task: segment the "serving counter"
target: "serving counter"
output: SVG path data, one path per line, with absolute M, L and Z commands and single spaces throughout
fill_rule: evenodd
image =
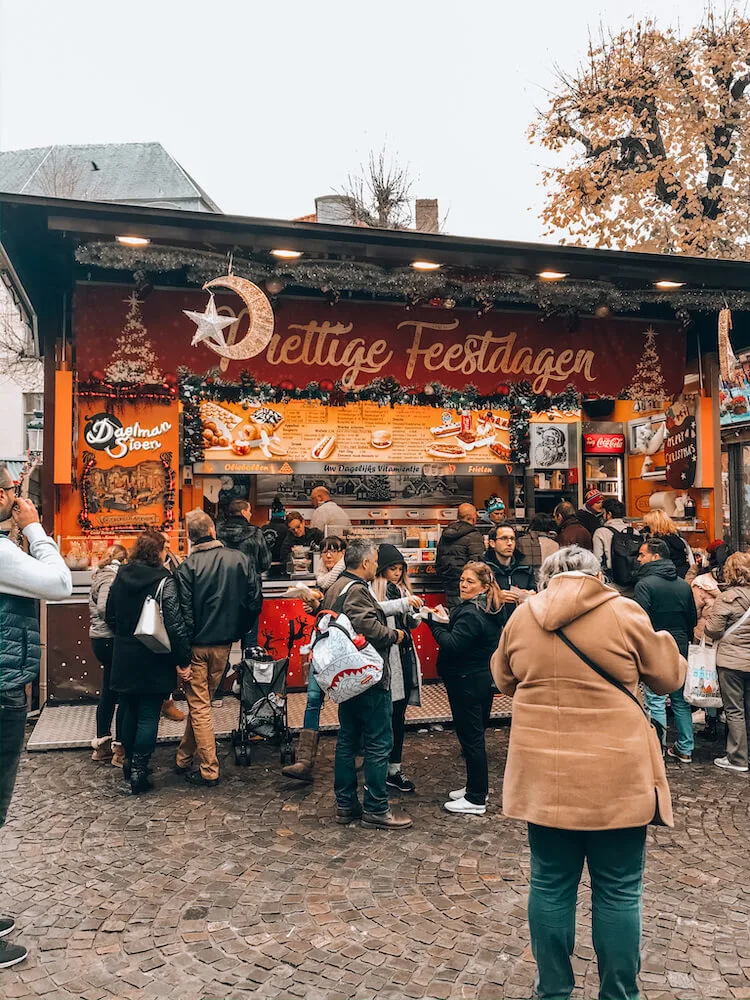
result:
M 59 602 L 42 602 L 40 611 L 43 650 L 40 683 L 40 704 L 91 700 L 99 698 L 102 670 L 92 653 L 89 635 L 88 589 L 82 579 L 90 574 L 81 574 L 73 597 Z M 297 636 L 292 648 L 288 685 L 291 690 L 302 690 L 304 686 L 299 649 L 309 637 L 313 618 L 306 614 L 301 600 L 283 597 L 291 583 L 315 587 L 315 580 L 311 577 L 306 579 L 284 580 L 263 580 L 263 605 L 259 621 L 259 641 L 278 658 L 285 657 L 291 626 Z M 437 646 L 427 626 L 422 624 L 412 633 L 422 665 L 423 676 L 426 681 L 437 679 L 436 666 Z M 412 586 L 430 607 L 445 603 L 445 594 L 438 580 L 417 578 Z M 237 645 L 232 656 L 239 656 Z

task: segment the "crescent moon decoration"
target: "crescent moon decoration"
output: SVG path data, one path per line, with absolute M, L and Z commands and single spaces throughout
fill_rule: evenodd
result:
M 202 287 L 207 291 L 217 287 L 222 287 L 235 291 L 247 307 L 249 323 L 247 334 L 238 342 L 231 344 L 220 344 L 205 340 L 206 346 L 223 358 L 231 360 L 246 360 L 256 356 L 267 347 L 272 337 L 274 326 L 274 316 L 272 307 L 267 297 L 259 287 L 249 280 L 233 275 L 227 275 L 210 280 Z

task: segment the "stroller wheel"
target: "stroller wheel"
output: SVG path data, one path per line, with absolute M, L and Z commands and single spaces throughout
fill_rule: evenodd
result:
M 237 766 L 246 767 L 250 765 L 251 760 L 249 747 L 240 743 L 234 747 L 235 762 Z
M 293 746 L 289 745 L 285 745 L 282 749 L 280 755 L 280 761 L 282 766 L 287 766 L 296 763 L 296 754 Z

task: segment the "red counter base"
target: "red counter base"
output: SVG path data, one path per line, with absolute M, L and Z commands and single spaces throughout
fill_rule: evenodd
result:
M 288 682 L 288 687 L 293 690 L 304 688 L 299 648 L 309 640 L 314 619 L 305 613 L 301 600 L 279 599 L 264 599 L 259 624 L 259 641 L 278 659 L 286 655 L 290 622 L 298 632 L 304 628 L 304 637 L 296 641 L 292 651 Z M 412 634 L 421 663 L 423 679 L 428 680 L 437 679 L 436 665 L 437 655 L 437 645 L 426 625 L 421 624 Z M 432 607 L 445 603 L 445 594 L 425 594 L 425 602 Z

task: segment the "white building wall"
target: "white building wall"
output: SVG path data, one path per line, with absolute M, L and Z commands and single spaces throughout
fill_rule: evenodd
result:
M 28 332 L 6 286 L 0 282 L 0 459 L 22 459 L 26 457 L 24 392 L 43 392 L 43 371 L 42 362 L 27 361 L 22 366 L 15 365 L 9 355 L 17 347 L 27 342 Z M 9 372 L 18 373 L 15 379 Z

